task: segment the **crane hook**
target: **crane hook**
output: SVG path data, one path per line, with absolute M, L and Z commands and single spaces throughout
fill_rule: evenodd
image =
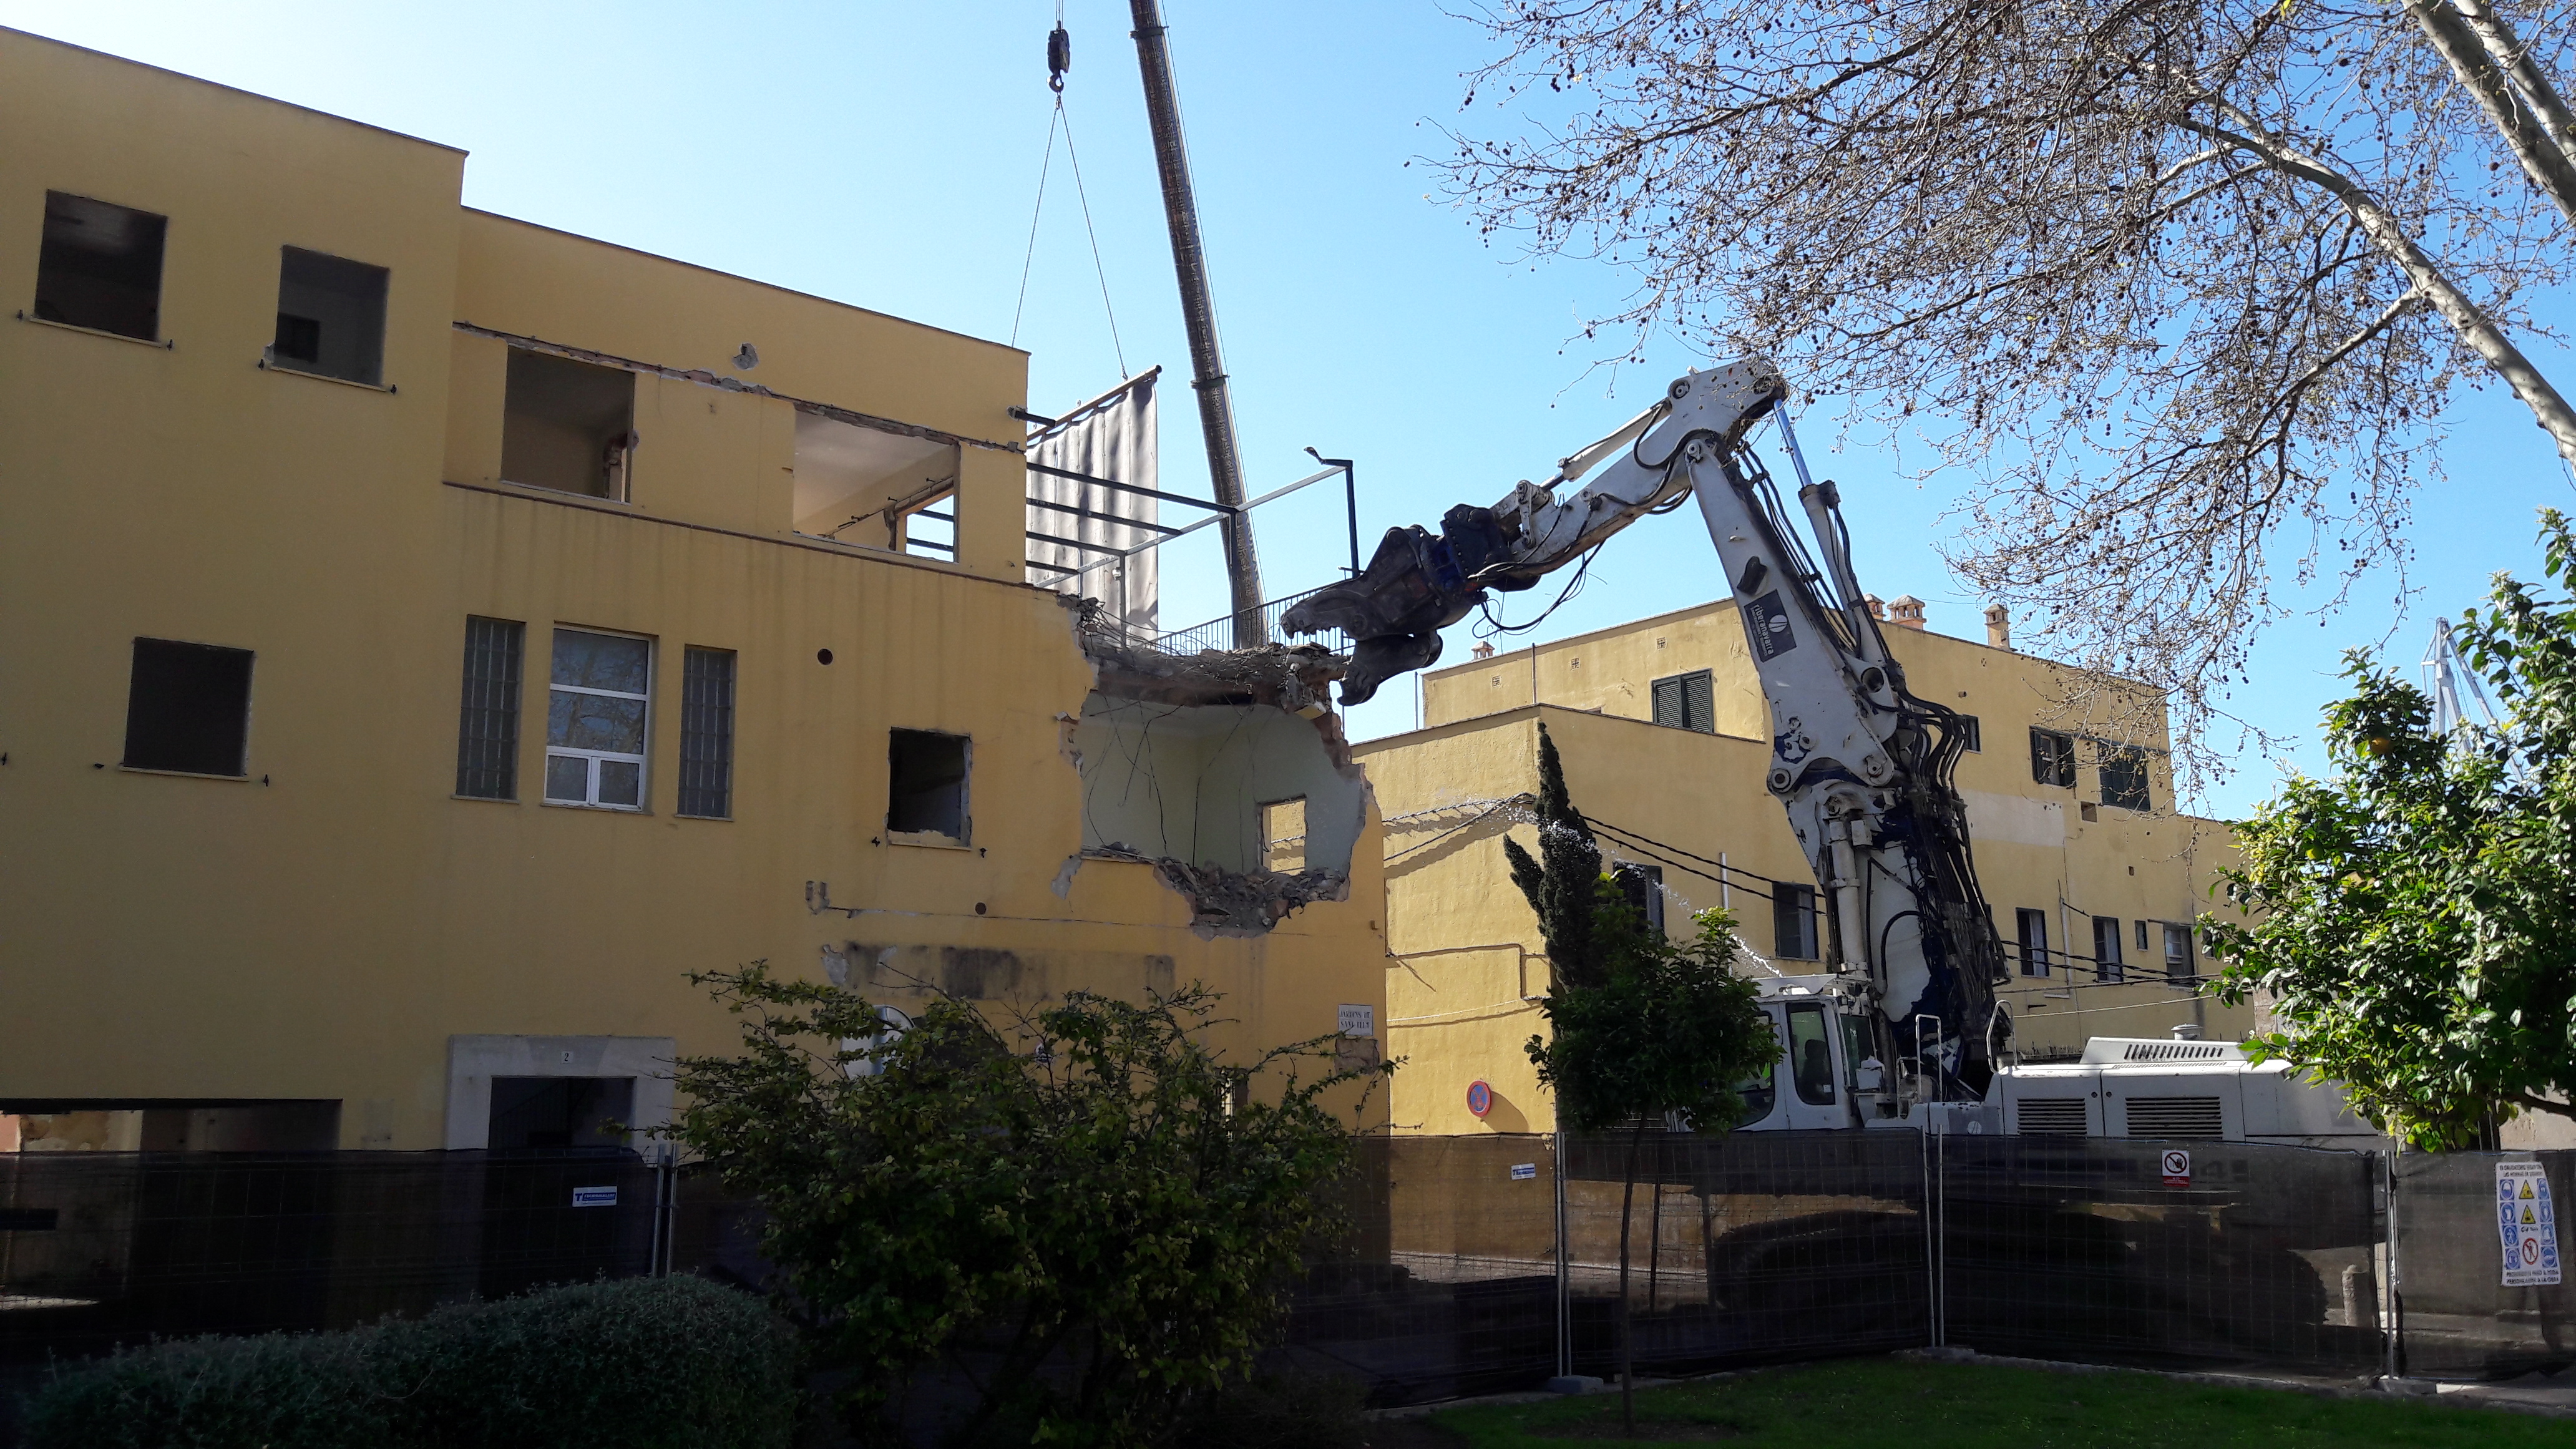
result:
M 1049 34 L 1046 45 L 1048 66 L 1050 71 L 1049 85 L 1051 90 L 1060 94 L 1064 85 L 1064 74 L 1070 69 L 1070 40 L 1068 31 L 1060 23 Z

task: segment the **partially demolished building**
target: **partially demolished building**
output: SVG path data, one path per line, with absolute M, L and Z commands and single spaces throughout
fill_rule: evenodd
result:
M 0 574 L 0 786 L 13 828 L 0 838 L 0 972 L 23 987 L 0 1025 L 0 1126 L 23 1147 L 572 1147 L 668 1120 L 672 1055 L 729 1050 L 735 1025 L 685 974 L 754 961 L 847 984 L 900 1011 L 940 991 L 1006 1008 L 1080 990 L 1126 995 L 1198 982 L 1224 993 L 1229 1044 L 1245 1048 L 1346 1032 L 1345 1058 L 1368 1059 L 1384 987 L 1382 851 L 1370 795 L 1327 702 L 1339 660 L 1318 648 L 1177 654 L 1153 633 L 1150 572 L 1126 570 L 1114 597 L 1045 535 L 1090 545 L 1168 531 L 1054 483 L 1151 459 L 1030 446 L 1022 352 L 459 206 L 461 152 L 18 33 L 0 32 L 0 262 L 24 309 L 0 338 L 8 555 Z
M 1358 747 L 1384 811 L 1394 963 L 1389 972 L 1388 1049 L 1407 1063 L 1393 1084 L 1396 1129 L 1444 1134 L 1551 1130 L 1555 1117 L 1525 1052 L 1551 978 L 1535 915 L 1508 882 L 1503 838 L 1533 847 L 1538 729 L 1544 724 L 1560 753 L 1570 794 L 1594 825 L 1606 862 L 1652 925 L 1688 939 L 1696 909 L 1729 908 L 1745 951 L 1739 970 L 1758 977 L 1819 973 L 1827 940 L 1809 864 L 1765 780 L 1775 725 L 1732 601 L 1720 600 L 1513 652 L 1490 649 L 1423 676 L 1424 726 Z M 2252 1010 L 2217 1002 L 2191 930 L 2233 848 L 2224 825 L 2176 810 L 2164 742 L 2164 700 L 2141 684 L 2079 672 L 2013 648 L 2001 612 L 1990 614 L 1983 642 L 1932 632 L 1922 602 L 1902 595 L 1888 606 L 1887 638 L 1914 689 L 1960 711 L 1970 739 L 1954 776 L 1972 826 L 1977 866 L 2014 974 L 2001 988 L 2022 1060 L 2072 1059 L 2092 1036 L 2159 1036 L 2179 1027 L 2233 1040 L 2253 1026 Z

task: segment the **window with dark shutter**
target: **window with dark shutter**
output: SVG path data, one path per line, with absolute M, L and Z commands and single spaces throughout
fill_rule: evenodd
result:
M 254 655 L 250 650 L 138 637 L 134 640 L 123 764 L 129 768 L 236 777 L 243 775 Z
M 1652 681 L 1651 690 L 1654 723 L 1665 727 L 1686 729 L 1703 733 L 1714 733 L 1713 674 L 1707 669 Z
M 456 794 L 470 798 L 516 800 L 516 771 L 524 625 L 520 622 L 469 616 L 465 636 Z
M 1653 932 L 1662 934 L 1666 926 L 1665 903 L 1662 888 L 1662 872 L 1660 867 L 1630 862 L 1616 866 L 1616 880 L 1628 904 L 1639 913 Z
M 2034 728 L 2030 732 L 2033 779 L 2038 784 L 2071 788 L 2076 780 L 2075 742 L 2072 735 Z
M 2049 946 L 2047 916 L 2044 910 L 2024 908 L 2016 911 L 2017 939 L 2020 971 L 2023 976 L 2044 977 L 2050 976 Z
M 729 818 L 736 663 L 734 651 L 688 647 L 684 654 L 682 729 L 678 814 L 705 818 Z
M 2124 979 L 2122 920 L 2115 917 L 2094 917 L 2093 922 L 2096 979 L 2107 982 L 2115 982 Z
M 2165 922 L 2162 928 L 2166 972 L 2169 979 L 2178 982 L 2190 982 L 2196 974 L 2191 926 Z
M 1814 887 L 1787 883 L 1774 883 L 1772 888 L 1775 935 L 1775 955 L 1787 959 L 1812 960 L 1819 958 L 1816 899 Z
M 2144 751 L 2136 748 L 2104 748 L 2100 765 L 2103 804 L 2134 811 L 2144 811 L 2151 808 L 2148 763 Z
M 1956 729 L 1963 742 L 1963 749 L 1968 752 L 1982 752 L 1981 731 L 1979 718 L 1973 715 L 1959 714 L 1954 716 Z

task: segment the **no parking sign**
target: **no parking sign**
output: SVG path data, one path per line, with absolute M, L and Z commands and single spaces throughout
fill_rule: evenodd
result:
M 2537 1161 L 2507 1161 L 2496 1164 L 2498 1225 L 2502 1251 L 2502 1285 L 2510 1287 L 2555 1285 L 2561 1281 L 2556 1231 L 2549 1183 Z

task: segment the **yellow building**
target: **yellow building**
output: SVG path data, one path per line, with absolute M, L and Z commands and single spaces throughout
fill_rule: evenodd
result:
M 1026 580 L 1025 354 L 1003 346 L 461 207 L 458 150 L 11 31 L 0 36 L 0 278 L 15 316 L 0 334 L 0 839 L 1 1133 L 32 1147 L 486 1147 L 592 1141 L 603 1118 L 654 1126 L 671 1112 L 670 1056 L 729 1049 L 735 1023 L 683 975 L 760 959 L 904 1006 L 929 986 L 996 1003 L 1202 982 L 1224 993 L 1234 1047 L 1374 1029 L 1385 967 L 1378 825 L 1308 660 L 1283 654 L 1222 681 L 1123 641 L 1070 599 Z M 1302 836 L 1288 870 L 1266 869 L 1283 834 Z
M 1641 902 L 1676 937 L 1691 932 L 1690 911 L 1719 905 L 1735 912 L 1752 973 L 1821 972 L 1812 874 L 1780 806 L 1764 787 L 1772 729 L 1731 599 L 1523 650 L 1492 654 L 1425 675 L 1422 729 L 1359 746 L 1385 815 L 1390 943 L 1387 1050 L 1407 1060 L 1394 1085 L 1396 1129 L 1440 1134 L 1551 1129 L 1554 1118 L 1525 1052 L 1549 978 L 1536 919 L 1506 874 L 1504 836 L 1535 846 L 1523 796 L 1536 790 L 1538 726 L 1557 742 L 1574 804 L 1605 825 L 1598 838 Z M 2173 811 L 2161 699 L 2141 687 L 2087 675 L 2005 648 L 2000 619 L 1984 645 L 1926 631 L 1920 601 L 1900 597 L 1885 633 L 1914 693 L 1976 717 L 1981 748 L 1963 756 L 1954 782 L 1967 804 L 1979 877 L 2017 975 L 2003 988 L 2024 1060 L 2074 1055 L 2090 1035 L 2160 1036 L 2181 1023 L 2234 1039 L 2251 1019 L 2193 991 L 2203 971 L 2189 932 L 2228 849 L 2223 826 Z M 1488 1088 L 1492 1105 L 1480 1119 L 1467 1106 L 1474 1082 Z

